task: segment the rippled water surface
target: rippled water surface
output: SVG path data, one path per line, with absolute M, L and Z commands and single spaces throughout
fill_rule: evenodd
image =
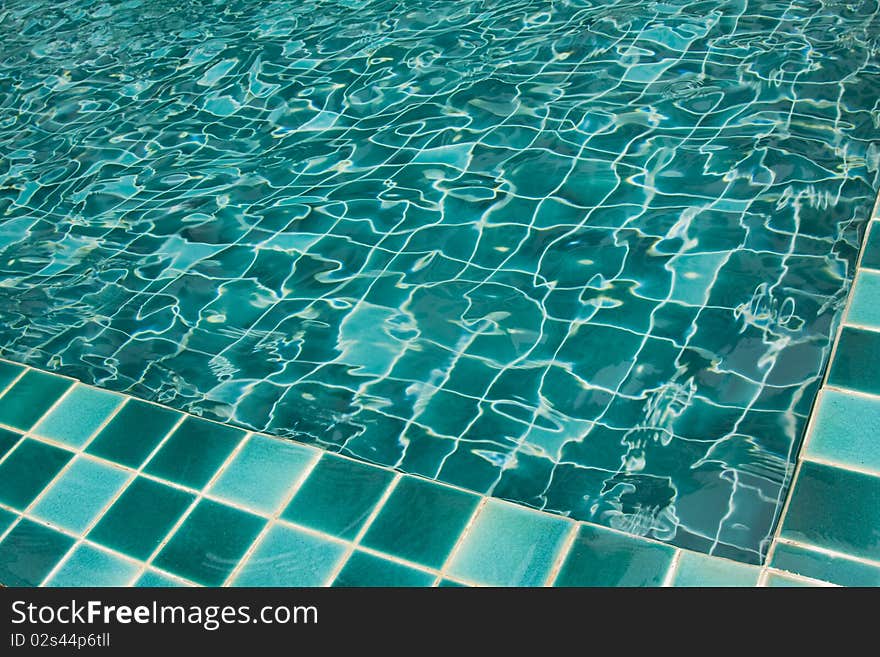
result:
M 497 496 L 735 559 L 758 562 L 782 501 L 877 188 L 880 153 L 880 23 L 877 0 L 539 2 L 535 0 L 476 1 L 0 0 L 0 354 L 213 418 L 308 442 Z

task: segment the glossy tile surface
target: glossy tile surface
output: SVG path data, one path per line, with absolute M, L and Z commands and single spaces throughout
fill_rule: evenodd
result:
M 126 560 L 110 553 L 87 544 L 79 544 L 45 584 L 49 586 L 61 586 L 80 587 L 101 586 L 116 587 L 128 585 L 139 570 L 136 562 Z
M 856 467 L 870 469 L 880 472 L 880 396 L 876 398 L 852 395 L 842 391 L 825 390 L 818 407 L 814 412 L 813 425 L 805 451 L 808 456 Z
M 124 398 L 120 395 L 81 385 L 74 387 L 39 423 L 32 431 L 37 434 L 76 448 L 82 447 L 98 428 L 102 426 L 122 402 Z
M 328 579 L 346 551 L 345 544 L 328 540 L 293 528 L 276 525 L 261 540 L 252 554 L 244 563 L 241 570 L 233 581 L 233 586 L 321 586 L 328 583 Z
M 859 275 L 853 291 L 850 305 L 847 315 L 848 322 L 880 330 L 880 305 L 878 301 L 880 297 L 880 272 L 862 270 Z M 880 229 L 876 232 L 880 235 Z
M 140 467 L 151 453 L 169 433 L 174 426 L 181 418 L 179 414 L 152 404 L 137 400 L 130 399 L 99 433 L 89 445 L 86 451 L 91 454 L 134 468 Z
M 29 430 L 34 424 L 64 393 L 73 384 L 71 380 L 51 376 L 46 373 L 34 370 L 29 370 L 15 382 L 10 389 L 6 391 L 0 404 L 0 422 L 18 430 Z
M 778 543 L 774 551 L 771 563 L 774 567 L 807 577 L 844 586 L 880 586 L 880 562 L 873 564 L 866 564 L 839 556 L 831 555 L 805 547 Z
M 9 586 L 38 586 L 57 564 L 74 543 L 74 539 L 43 525 L 22 518 L 6 535 L 0 543 L 0 583 Z
M 347 562 L 333 583 L 335 587 L 422 587 L 429 586 L 434 578 L 433 574 L 363 552 L 356 552 Z
M 0 465 L 0 502 L 22 511 L 29 506 L 69 461 L 73 457 L 73 453 L 35 440 L 26 439 L 19 442 Z
M 837 350 L 828 377 L 829 384 L 873 394 L 880 395 L 880 338 L 880 330 L 877 331 L 846 327 L 841 332 L 837 345 Z
M 697 553 L 683 551 L 679 556 L 672 584 L 677 587 L 752 587 L 756 585 L 760 574 L 760 569 L 754 566 L 746 565 L 727 560 L 715 559 Z
M 779 509 L 877 188 L 877 124 L 871 118 L 880 89 L 872 58 L 879 31 L 873 4 L 724 2 L 486 3 L 350 2 L 126 2 L 107 5 L 36 0 L 11 3 L 0 19 L 5 53 L 0 75 L 15 82 L 0 100 L 0 137 L 6 164 L 0 171 L 1 355 L 212 418 L 322 446 L 380 464 L 647 537 L 754 562 L 761 561 Z M 101 436 L 91 452 L 138 468 L 162 437 L 145 425 L 138 441 Z M 0 403 L 0 423 L 23 427 L 38 418 L 40 407 Z M 49 400 L 22 387 L 13 397 Z

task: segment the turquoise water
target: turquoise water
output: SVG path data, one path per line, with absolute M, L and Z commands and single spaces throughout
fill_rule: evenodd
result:
M 521 503 L 733 559 L 759 562 L 780 508 L 878 186 L 880 154 L 880 22 L 877 1 L 708 2 L 458 2 L 84 1 L 15 0 L 0 3 L 0 355 L 209 417 L 306 442 Z

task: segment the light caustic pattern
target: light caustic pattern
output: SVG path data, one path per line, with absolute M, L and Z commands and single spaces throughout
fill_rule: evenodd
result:
M 535 0 L 357 2 L 8 0 L 0 3 L 0 308 L 2 355 L 214 418 L 307 442 L 543 509 L 735 559 L 760 561 L 784 495 L 877 187 L 880 152 L 880 25 L 877 0 L 539 2 Z

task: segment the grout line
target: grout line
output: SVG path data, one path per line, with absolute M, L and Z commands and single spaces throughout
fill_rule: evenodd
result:
M 834 587 L 839 588 L 839 585 L 824 581 L 771 567 L 766 567 L 766 572 L 762 586 L 768 587 L 767 581 L 771 575 L 775 575 L 803 582 L 815 587 Z
M 489 498 L 486 496 L 481 496 L 464 528 L 460 532 L 449 553 L 438 570 L 438 576 L 435 584 L 438 584 L 446 575 L 446 571 L 451 565 L 454 558 L 467 536 L 470 532 L 477 518 L 480 514 L 487 503 Z
M 682 553 L 682 549 L 676 549 L 671 561 L 670 562 L 661 587 L 672 587 L 677 574 Z
M 860 397 L 868 399 L 875 402 L 880 402 L 880 394 L 842 387 L 832 384 L 827 384 L 822 386 L 822 391 L 832 391 L 851 396 Z
M 777 539 L 776 543 L 783 545 L 788 545 L 819 553 L 828 556 L 858 563 L 880 569 L 880 560 L 874 560 L 827 548 L 783 537 Z
M 568 534 L 563 542 L 559 553 L 552 564 L 544 583 L 544 586 L 548 587 L 554 584 L 576 540 L 579 533 L 579 523 L 573 522 Z
M 801 461 L 813 463 L 831 467 L 842 470 L 874 477 L 880 477 L 880 471 L 854 464 L 845 463 L 824 457 L 820 457 L 812 455 L 804 455 L 801 459 Z
M 31 368 L 18 363 L 12 363 L 12 364 L 21 366 L 23 367 L 22 371 L 17 374 L 5 387 L 0 390 L 0 399 L 23 377 Z M 8 362 L 12 361 L 5 361 Z

